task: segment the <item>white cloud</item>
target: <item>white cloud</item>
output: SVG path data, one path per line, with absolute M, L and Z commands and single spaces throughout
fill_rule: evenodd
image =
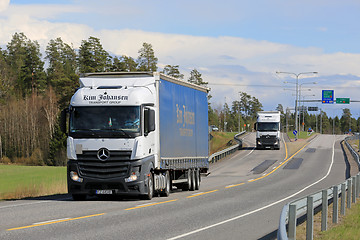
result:
M 0 0 L 0 12 L 5 11 L 8 7 L 10 3 L 10 0 Z
M 0 10 L 4 11 L 0 18 L 0 44 L 4 45 L 8 43 L 15 32 L 24 32 L 29 39 L 39 41 L 40 45 L 45 48 L 50 39 L 60 37 L 66 42 L 78 48 L 83 40 L 91 36 L 98 37 L 107 51 L 116 55 L 126 55 L 136 58 L 143 42 L 151 43 L 159 60 L 159 67 L 167 64 L 179 65 L 186 79 L 191 69 L 196 68 L 200 70 L 203 75 L 204 80 L 213 83 L 234 84 L 232 85 L 210 85 L 214 102 L 224 102 L 226 95 L 228 103 L 237 98 L 239 91 L 247 92 L 251 95 L 256 97 L 263 103 L 266 110 L 274 109 L 278 103 L 283 103 L 284 107 L 293 105 L 294 99 L 289 92 L 284 92 L 281 88 L 265 87 L 271 85 L 282 85 L 282 79 L 275 75 L 275 71 L 301 72 L 318 71 L 323 76 L 327 76 L 339 74 L 348 74 L 360 76 L 360 69 L 357 65 L 360 61 L 360 54 L 348 53 L 325 53 L 319 48 L 306 48 L 266 41 L 259 41 L 245 38 L 224 36 L 218 37 L 195 36 L 176 34 L 169 34 L 129 29 L 114 30 L 106 29 L 96 30 L 88 25 L 56 22 L 51 22 L 52 16 L 72 11 L 81 11 L 81 9 L 67 6 L 31 6 L 31 12 L 28 7 L 20 6 L 8 7 L 9 1 L 0 0 Z M 355 96 L 355 89 L 349 89 L 347 93 Z M 327 84 L 331 84 L 330 80 Z

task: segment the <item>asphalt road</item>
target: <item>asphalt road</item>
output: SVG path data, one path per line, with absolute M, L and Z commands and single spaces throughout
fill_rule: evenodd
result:
M 234 154 L 227 159 L 211 165 L 211 174 L 202 178 L 201 186 L 199 191 L 186 191 L 174 190 L 168 198 L 156 197 L 149 201 L 129 199 L 100 199 L 95 197 L 86 201 L 78 202 L 72 201 L 68 195 L 62 195 L 23 200 L 0 202 L 0 239 L 143 239 L 271 239 L 275 236 L 281 210 L 285 203 L 341 182 L 346 179 L 346 164 L 340 142 L 345 136 L 319 135 L 295 155 L 289 156 L 283 143 L 280 150 L 254 150 L 255 134 L 248 134 L 244 140 L 248 144 L 245 149 Z

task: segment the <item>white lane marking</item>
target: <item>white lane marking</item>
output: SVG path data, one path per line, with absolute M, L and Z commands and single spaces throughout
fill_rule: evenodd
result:
M 46 221 L 43 222 L 33 223 L 33 225 L 37 225 L 49 223 L 54 222 L 66 220 L 71 218 L 61 218 L 63 219 L 58 219 Z
M 258 209 L 256 209 L 247 213 L 240 215 L 212 225 L 192 231 L 187 233 L 170 238 L 167 240 L 174 240 L 178 239 L 197 233 L 217 226 L 236 220 L 244 217 L 258 212 L 268 208 L 282 202 L 291 198 L 295 196 L 309 188 L 325 179 L 330 173 L 334 160 L 334 154 L 335 140 L 337 139 L 334 139 L 332 153 L 332 159 L 328 171 L 325 176 L 320 179 L 317 181 L 311 184 L 299 191 L 287 197 L 277 201 Z
M 66 200 L 70 200 L 72 198 L 62 198 L 64 199 L 49 200 L 34 202 L 27 203 L 17 204 L 4 206 L 0 206 L 0 209 L 8 208 L 17 207 L 29 205 L 36 204 L 51 202 L 54 202 Z

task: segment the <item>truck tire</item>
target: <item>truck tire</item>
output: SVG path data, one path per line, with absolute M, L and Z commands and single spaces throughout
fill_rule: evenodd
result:
M 147 186 L 147 194 L 143 195 L 143 199 L 147 200 L 151 200 L 154 194 L 154 188 L 153 175 L 151 172 L 148 177 Z
M 85 194 L 72 194 L 72 197 L 74 201 L 82 201 L 86 200 L 87 195 Z
M 195 172 L 195 190 L 199 190 L 200 186 L 200 178 L 201 178 L 200 174 L 200 170 L 198 169 L 196 169 Z
M 182 190 L 184 191 L 188 191 L 191 187 L 191 179 L 192 181 L 191 176 L 191 171 L 189 168 L 186 173 L 187 177 L 186 175 L 187 179 L 187 183 L 186 181 L 182 186 Z
M 195 169 L 192 169 L 190 170 L 191 178 L 190 191 L 194 191 L 195 189 L 195 180 L 196 182 L 195 178 L 196 180 L 195 175 Z
M 171 181 L 169 171 L 166 171 L 165 176 L 166 185 L 165 189 L 164 189 L 160 192 L 160 196 L 163 197 L 168 197 L 170 194 L 171 185 Z

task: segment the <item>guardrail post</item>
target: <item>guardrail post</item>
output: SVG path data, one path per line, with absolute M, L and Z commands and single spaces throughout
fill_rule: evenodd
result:
M 322 212 L 321 216 L 322 220 L 321 221 L 321 231 L 325 231 L 327 230 L 327 226 L 328 208 L 328 190 L 326 189 L 327 190 L 322 190 Z
M 307 199 L 307 215 L 306 232 L 306 240 L 313 240 L 313 217 L 314 213 L 313 204 L 313 196 L 308 196 Z
M 351 201 L 352 187 L 352 183 L 351 179 L 348 179 L 347 182 L 347 208 L 351 208 Z
M 359 172 L 356 176 L 356 196 L 358 199 L 360 192 L 360 177 Z
M 334 186 L 333 189 L 333 218 L 332 222 L 334 223 L 338 223 L 338 186 Z
M 341 215 L 345 215 L 345 203 L 346 191 L 346 187 L 345 183 L 342 183 L 341 186 L 341 209 L 340 213 Z
M 296 219 L 297 221 L 296 212 L 296 205 L 294 204 L 290 204 L 289 207 L 289 212 L 288 229 L 288 236 L 289 240 L 296 240 Z
M 356 189 L 357 185 L 356 178 L 354 175 L 352 178 L 352 203 L 356 203 Z

